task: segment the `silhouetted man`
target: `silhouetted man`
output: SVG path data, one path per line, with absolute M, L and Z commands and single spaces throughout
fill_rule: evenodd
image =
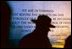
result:
M 32 20 L 32 22 L 36 23 L 36 29 L 30 34 L 29 34 L 23 38 L 22 39 L 19 44 L 20 48 L 51 48 L 51 45 L 49 40 L 47 36 L 49 30 L 50 31 L 50 29 L 48 28 L 52 27 L 50 28 L 55 28 L 55 26 L 51 25 L 51 19 L 46 15 L 39 15 L 37 20 Z

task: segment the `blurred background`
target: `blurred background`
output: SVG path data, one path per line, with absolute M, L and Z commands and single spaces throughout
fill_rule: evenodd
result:
M 8 39 L 11 45 L 14 47 L 18 48 L 19 41 L 23 38 L 21 37 L 27 36 L 25 35 L 29 34 L 35 29 L 36 25 L 30 21 L 32 20 L 30 19 L 37 19 L 39 14 L 43 14 L 48 15 L 51 19 L 52 17 L 52 24 L 56 26 L 56 28 L 50 28 L 51 30 L 48 34 L 48 36 L 52 45 L 52 47 L 57 48 L 64 48 L 65 40 L 67 37 L 71 35 L 71 1 L 7 1 L 8 5 L 9 6 L 11 10 L 10 9 L 11 13 L 9 11 L 10 16 L 9 23 L 10 21 L 9 28 Z

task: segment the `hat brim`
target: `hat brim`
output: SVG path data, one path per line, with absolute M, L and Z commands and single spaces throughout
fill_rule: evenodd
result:
M 37 20 L 32 20 L 34 19 L 30 20 L 34 23 L 36 23 Z
M 50 25 L 51 28 L 55 28 L 55 26 L 51 24 Z
M 51 28 L 55 28 L 55 26 L 51 24 L 49 25 Z M 34 23 L 36 23 L 38 21 L 36 20 L 30 20 Z

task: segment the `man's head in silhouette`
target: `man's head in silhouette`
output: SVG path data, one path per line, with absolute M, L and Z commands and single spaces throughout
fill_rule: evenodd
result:
M 51 24 L 51 18 L 50 18 L 46 15 L 39 15 L 37 20 L 32 20 L 32 22 L 36 23 L 36 29 L 38 29 L 39 31 L 39 29 L 43 31 L 50 31 L 49 27 L 50 28 L 55 28 L 55 26 Z

